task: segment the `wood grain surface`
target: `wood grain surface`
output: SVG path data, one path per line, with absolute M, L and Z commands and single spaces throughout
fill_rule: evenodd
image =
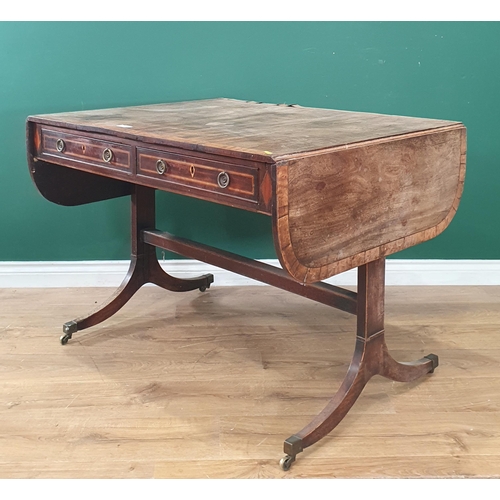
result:
M 459 126 L 427 133 L 417 133 L 386 140 L 375 141 L 320 153 L 314 157 L 306 155 L 277 163 L 276 209 L 274 214 L 275 246 L 282 265 L 297 280 L 309 283 L 326 279 L 333 275 L 399 251 L 437 236 L 448 226 L 455 214 L 462 194 L 465 174 L 465 129 Z
M 77 130 L 106 133 L 125 138 L 179 147 L 186 149 L 223 154 L 229 156 L 259 158 L 270 162 L 286 155 L 338 146 L 363 141 L 449 126 L 457 123 L 451 121 L 326 109 L 252 102 L 233 99 L 221 98 L 192 101 L 167 103 L 98 110 L 90 110 L 39 115 L 29 118 L 40 123 L 53 124 L 62 123 Z
M 354 316 L 268 286 L 216 288 L 216 284 L 206 292 L 169 293 L 153 286 L 143 287 L 122 310 L 103 324 L 76 334 L 66 347 L 58 343 L 62 323 L 91 309 L 113 292 L 109 289 L 0 289 L 0 478 L 427 478 L 500 477 L 500 287 L 387 287 L 385 335 L 392 354 L 400 361 L 411 361 L 431 351 L 439 355 L 441 364 L 434 374 L 412 383 L 398 383 L 374 376 L 348 415 L 332 433 L 300 454 L 288 473 L 278 467 L 284 439 L 311 420 L 322 409 L 343 379 L 354 348 L 356 321 Z

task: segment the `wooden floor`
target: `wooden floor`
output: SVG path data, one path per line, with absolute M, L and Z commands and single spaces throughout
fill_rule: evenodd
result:
M 78 333 L 65 347 L 59 344 L 62 323 L 91 310 L 113 291 L 106 289 L 0 289 L 0 478 L 380 478 L 419 478 L 500 477 L 500 287 L 388 287 L 386 310 L 386 339 L 393 355 L 400 361 L 411 361 L 429 353 L 439 354 L 441 364 L 435 373 L 413 383 L 400 383 L 374 377 L 348 415 L 331 434 L 299 455 L 288 473 L 278 467 L 284 440 L 307 424 L 323 407 L 341 384 L 353 351 L 355 317 L 270 287 L 212 287 L 208 292 L 171 293 L 151 286 L 142 288 L 121 311 L 102 325 Z

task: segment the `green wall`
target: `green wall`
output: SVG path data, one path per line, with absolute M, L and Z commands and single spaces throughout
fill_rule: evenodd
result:
M 462 121 L 468 128 L 468 157 L 465 190 L 458 213 L 447 230 L 435 239 L 397 254 L 395 258 L 462 259 L 500 259 L 500 159 L 500 23 L 384 22 L 162 22 L 156 23 L 110 22 L 1 22 L 0 35 L 0 261 L 127 259 L 129 255 L 129 206 L 127 198 L 71 208 L 52 205 L 38 194 L 28 175 L 25 152 L 25 118 L 33 114 L 221 97 L 227 97 L 275 103 L 295 103 L 308 106 L 415 116 Z M 159 228 L 257 258 L 274 258 L 270 219 L 263 216 L 159 192 Z

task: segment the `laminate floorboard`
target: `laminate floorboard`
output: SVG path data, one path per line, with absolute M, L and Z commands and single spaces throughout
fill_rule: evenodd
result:
M 106 288 L 55 289 L 0 289 L 0 478 L 476 478 L 500 478 L 500 287 L 388 287 L 386 295 L 386 339 L 392 355 L 400 361 L 412 361 L 432 352 L 440 356 L 440 365 L 433 374 L 411 383 L 400 383 L 374 376 L 342 423 L 321 441 L 300 453 L 288 473 L 278 468 L 284 440 L 302 428 L 321 410 L 340 386 L 354 350 L 355 318 L 348 314 L 271 287 L 214 287 L 206 292 L 170 293 L 153 286 L 143 287 L 122 310 L 101 325 L 76 333 L 65 347 L 59 343 L 63 323 L 89 311 L 114 291 Z

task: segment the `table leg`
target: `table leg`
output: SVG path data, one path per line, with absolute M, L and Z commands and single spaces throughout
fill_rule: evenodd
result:
M 171 291 L 188 291 L 197 289 L 205 291 L 213 281 L 213 275 L 209 274 L 190 279 L 182 279 L 171 276 L 162 269 L 157 259 L 155 247 L 144 242 L 142 238 L 142 230 L 155 228 L 155 189 L 135 186 L 131 199 L 131 244 L 132 248 L 131 255 L 131 263 L 127 274 L 121 285 L 107 301 L 91 313 L 68 322 L 63 325 L 64 334 L 60 340 L 64 346 L 72 337 L 73 333 L 95 325 L 109 318 L 125 305 L 140 287 L 147 283 L 152 283 Z
M 335 428 L 345 416 L 353 405 L 372 376 L 381 375 L 396 381 L 412 381 L 428 373 L 432 373 L 438 365 L 438 357 L 432 354 L 412 363 L 399 363 L 390 356 L 385 342 L 384 331 L 385 259 L 379 259 L 358 268 L 358 302 L 356 342 L 353 358 L 340 388 L 321 413 L 299 432 L 284 441 L 284 450 L 286 455 L 280 462 L 281 469 L 288 470 L 299 452 L 317 442 Z

